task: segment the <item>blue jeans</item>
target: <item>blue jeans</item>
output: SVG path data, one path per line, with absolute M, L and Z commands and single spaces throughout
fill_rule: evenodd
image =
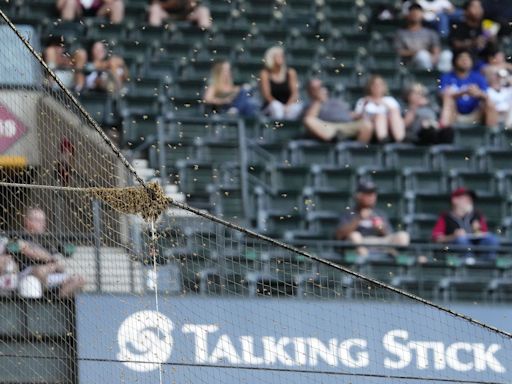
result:
M 259 111 L 259 107 L 252 95 L 252 90 L 248 90 L 242 88 L 231 104 L 231 106 L 237 109 L 240 116 L 245 117 L 254 117 L 257 113 Z
M 440 36 L 445 38 L 449 36 L 451 28 L 451 24 L 456 23 L 462 21 L 464 14 L 463 10 L 457 9 L 451 14 L 449 14 L 444 12 L 437 14 L 438 20 L 433 21 L 428 23 L 430 25 L 434 28 L 439 32 Z
M 499 239 L 495 235 L 490 233 L 486 233 L 485 235 L 480 238 L 476 239 L 472 239 L 466 236 L 460 236 L 455 239 L 454 244 L 462 246 L 467 246 L 468 248 L 475 245 L 480 245 L 489 247 L 493 247 L 488 251 L 477 252 L 481 260 L 486 261 L 493 261 L 496 259 L 496 255 L 497 249 L 500 244 Z M 468 251 L 465 255 L 465 257 L 472 257 L 474 256 L 473 252 Z

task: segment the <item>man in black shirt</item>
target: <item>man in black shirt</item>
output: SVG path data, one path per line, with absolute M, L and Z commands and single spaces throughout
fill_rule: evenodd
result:
M 390 223 L 385 213 L 375 208 L 377 200 L 377 187 L 372 182 L 364 181 L 359 183 L 356 196 L 355 195 L 356 206 L 342 215 L 336 234 L 337 240 L 348 240 L 355 244 L 409 246 L 410 239 L 408 233 L 403 231 L 394 232 Z M 357 247 L 357 253 L 362 257 L 367 257 L 369 252 L 367 247 Z
M 58 288 L 60 297 L 69 297 L 85 285 L 85 281 L 83 277 L 79 275 L 70 275 L 64 272 L 64 267 L 59 261 L 58 254 L 52 253 L 38 243 L 37 238 L 46 232 L 46 214 L 40 208 L 29 208 L 26 212 L 24 218 L 24 226 L 26 234 L 23 239 L 18 240 L 18 263 L 20 264 L 21 276 L 33 275 L 38 279 L 45 288 L 52 289 Z
M 482 23 L 484 16 L 484 10 L 480 0 L 468 0 L 464 5 L 464 21 L 452 25 L 450 36 L 450 44 L 453 51 L 455 52 L 463 50 L 469 50 L 475 59 L 489 41 L 494 41 L 496 37 L 485 33 L 482 27 Z

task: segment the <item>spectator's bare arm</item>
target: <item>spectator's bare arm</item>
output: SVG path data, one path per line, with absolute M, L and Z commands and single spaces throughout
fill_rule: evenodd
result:
M 361 219 L 359 215 L 357 214 L 355 215 L 354 215 L 353 219 L 347 222 L 340 224 L 336 231 L 336 239 L 340 240 L 344 240 L 353 232 L 358 228 Z
M 264 99 L 267 103 L 271 103 L 274 99 L 271 93 L 270 83 L 270 79 L 269 74 L 267 70 L 262 70 L 260 74 L 260 86 L 261 94 Z
M 24 255 L 32 260 L 40 262 L 44 262 L 48 263 L 56 261 L 55 257 L 43 248 L 41 247 L 35 246 L 23 240 L 19 240 L 18 243 L 20 248 L 20 252 Z
M 295 70 L 293 69 L 289 69 L 289 77 L 290 83 L 289 81 L 290 91 L 291 89 L 290 97 L 287 103 L 285 104 L 290 105 L 296 103 L 299 97 L 299 90 L 297 74 Z

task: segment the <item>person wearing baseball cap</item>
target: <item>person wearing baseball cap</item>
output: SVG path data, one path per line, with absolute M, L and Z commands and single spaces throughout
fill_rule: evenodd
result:
M 477 199 L 477 195 L 474 191 L 460 186 L 451 193 L 451 207 L 450 211 L 441 213 L 436 223 L 432 232 L 432 237 L 435 242 L 440 243 L 448 243 L 470 247 L 476 245 L 495 247 L 499 247 L 499 239 L 493 234 L 489 232 L 487 222 L 484 215 L 474 208 L 474 204 Z M 481 255 L 483 260 L 492 261 L 496 258 L 496 251 L 490 251 Z M 471 252 L 467 252 L 466 257 L 468 262 L 474 261 L 474 256 Z
M 367 180 L 363 180 L 358 183 L 355 199 L 355 207 L 343 214 L 340 220 L 339 225 L 336 231 L 336 238 L 339 240 L 345 240 L 350 241 L 355 244 L 376 245 L 384 245 L 405 246 L 409 245 L 410 239 L 408 233 L 403 231 L 394 232 L 390 223 L 385 213 L 375 208 L 377 201 L 377 186 L 372 182 Z M 369 249 L 363 245 L 356 248 L 359 256 L 364 259 L 369 255 Z

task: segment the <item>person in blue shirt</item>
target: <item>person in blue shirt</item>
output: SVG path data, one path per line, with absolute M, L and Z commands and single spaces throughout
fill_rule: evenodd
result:
M 492 103 L 487 95 L 487 91 L 488 85 L 485 77 L 473 69 L 473 60 L 469 51 L 463 50 L 454 54 L 453 61 L 453 71 L 442 76 L 440 86 L 442 101 L 442 107 L 440 123 L 443 127 L 451 126 L 455 123 L 462 124 L 484 124 L 488 126 L 492 126 L 496 125 L 497 119 L 497 115 Z

